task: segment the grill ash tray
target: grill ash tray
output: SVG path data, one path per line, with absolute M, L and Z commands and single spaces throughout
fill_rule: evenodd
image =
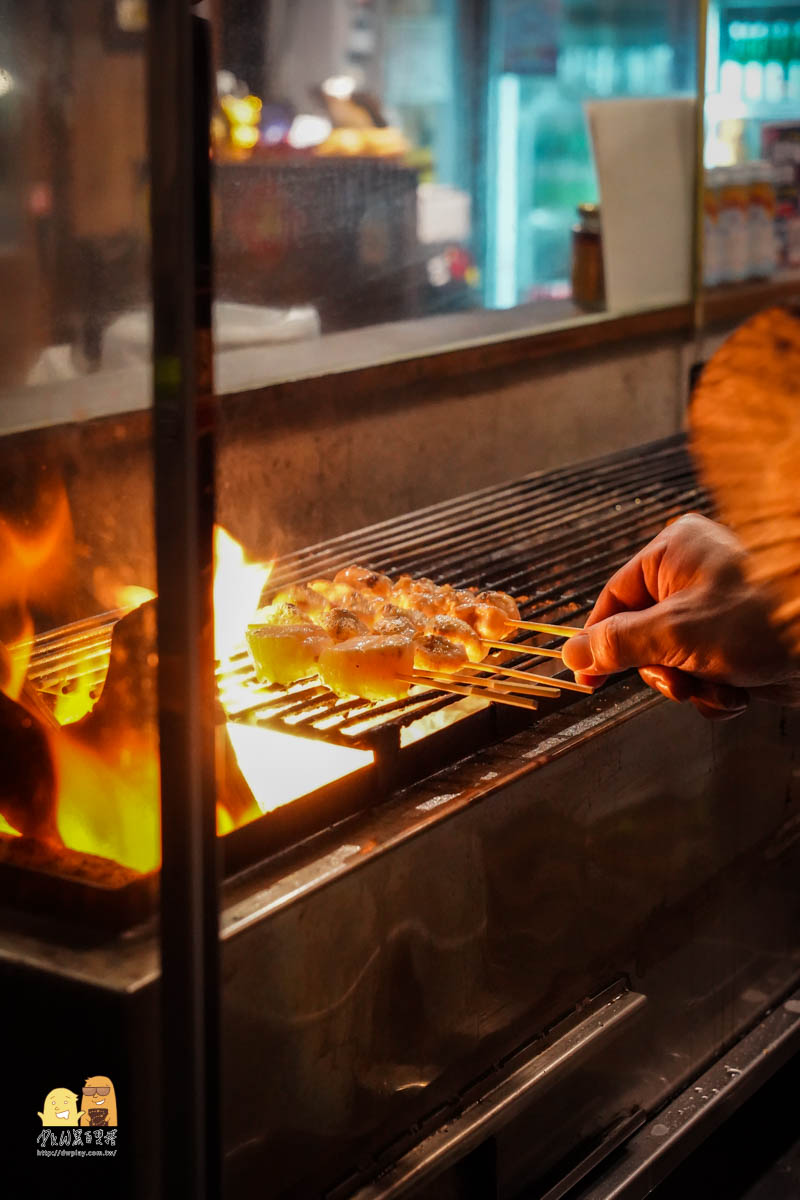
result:
M 158 896 L 158 877 L 156 873 L 142 874 L 105 858 L 64 848 L 55 849 L 32 839 L 0 834 L 0 904 L 38 914 L 56 915 L 61 919 L 111 931 L 129 927 L 145 919 L 154 911 Z

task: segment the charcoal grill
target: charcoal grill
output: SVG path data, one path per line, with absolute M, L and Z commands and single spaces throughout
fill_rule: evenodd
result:
M 586 465 L 546 473 L 540 472 L 310 547 L 277 560 L 269 584 L 270 591 L 323 576 L 331 577 L 341 568 L 354 562 L 391 575 L 429 576 L 438 582 L 508 591 L 518 597 L 523 618 L 556 623 L 582 622 L 608 576 L 670 520 L 689 509 L 709 511 L 709 501 L 696 481 L 682 436 L 653 444 L 644 451 L 626 451 Z M 376 765 L 267 815 L 224 839 L 227 870 L 237 869 L 430 774 L 471 750 L 511 735 L 531 721 L 530 714 L 474 700 L 465 704 L 455 696 L 419 687 L 406 699 L 376 705 L 357 699 L 340 699 L 314 678 L 288 689 L 258 684 L 248 653 L 242 649 L 217 677 L 222 693 L 234 674 L 239 696 L 245 687 L 249 698 L 230 711 L 232 719 L 275 730 L 373 751 Z M 29 674 L 43 692 L 73 687 L 81 674 L 99 692 L 117 613 L 108 613 L 41 636 L 35 644 Z M 525 662 L 544 674 L 559 676 L 559 661 L 535 655 L 536 645 L 553 645 L 552 639 L 520 633 L 515 641 L 525 648 Z M 154 893 L 129 878 L 129 902 L 113 910 L 102 905 L 106 922 L 115 910 L 122 921 L 145 910 L 130 897 Z M 540 716 L 574 702 L 566 691 L 557 700 L 540 699 Z M 442 713 L 441 727 L 418 737 L 414 734 L 433 713 Z M 513 657 L 505 664 L 513 667 L 524 659 Z
M 519 598 L 522 618 L 555 623 L 582 622 L 608 577 L 668 522 L 687 510 L 710 512 L 710 501 L 696 480 L 682 435 L 653 444 L 644 451 L 626 451 L 586 465 L 531 475 L 336 538 L 277 559 L 270 579 L 269 592 L 320 577 L 332 577 L 340 568 L 356 563 L 390 575 L 428 576 L 438 583 L 507 591 Z M 232 715 L 271 728 L 377 751 L 386 760 L 400 749 L 400 729 L 459 701 L 432 690 L 379 706 L 356 699 L 341 700 L 317 680 L 289 689 L 259 685 L 246 651 L 234 657 L 236 679 L 252 692 L 252 702 L 233 710 Z M 100 687 L 113 625 L 120 613 L 110 613 L 38 638 L 30 673 L 44 691 L 72 682 L 87 654 L 97 664 L 94 682 Z M 522 633 L 515 638 L 530 656 L 538 642 Z M 535 658 L 537 670 L 552 672 L 552 662 Z M 546 647 L 554 642 L 543 638 L 538 643 Z
M 237 668 L 252 684 L 252 702 L 237 719 L 375 750 L 368 788 L 345 778 L 338 789 L 304 797 L 220 839 L 227 861 L 221 916 L 224 1155 L 229 1194 L 254 1195 L 268 1175 L 274 1197 L 378 1200 L 382 1196 L 465 1197 L 464 1178 L 487 1178 L 503 1200 L 530 1179 L 576 1183 L 800 983 L 795 931 L 800 917 L 800 807 L 797 717 L 762 705 L 727 727 L 715 728 L 686 707 L 669 704 L 629 673 L 592 695 L 542 699 L 536 714 L 489 705 L 413 742 L 403 738 L 420 716 L 458 711 L 458 700 L 433 692 L 378 707 L 340 701 L 312 683 L 292 691 L 258 687 L 244 655 Z M 608 575 L 675 515 L 710 506 L 694 478 L 683 438 L 678 437 L 569 469 L 532 475 L 296 552 L 276 562 L 270 588 L 331 573 L 350 563 L 513 592 L 527 617 L 580 624 Z M 151 1038 L 159 975 L 155 922 L 79 940 L 51 921 L 35 924 L 5 910 L 0 982 L 10 977 L 33 1024 L 44 986 L 66 1021 L 79 1024 L 90 1002 L 96 1043 L 142 1048 L 109 1064 L 137 1149 L 130 1176 L 131 1195 L 155 1195 L 161 1119 L 153 1111 L 159 1062 Z M 98 687 L 116 614 L 107 614 L 38 639 L 31 672 L 42 688 L 60 687 L 89 648 Z M 758 1053 L 763 1069 L 800 1043 L 800 1005 L 791 1000 L 779 1038 Z

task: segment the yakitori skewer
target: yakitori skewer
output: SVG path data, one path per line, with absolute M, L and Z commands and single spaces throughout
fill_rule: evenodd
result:
M 522 620 L 516 620 L 508 619 L 508 625 L 520 629 L 567 638 L 575 636 L 584 632 L 583 628 L 570 626 L 544 623 Z
M 547 686 L 552 689 L 558 689 L 569 690 L 586 694 L 591 694 L 596 690 L 589 686 L 572 681 L 543 675 L 527 670 L 507 668 L 490 660 L 485 660 L 480 663 L 465 663 L 461 670 L 467 669 L 484 672 L 489 671 L 493 672 L 492 678 L 502 682 L 509 677 Z
M 476 679 L 468 675 L 439 672 L 429 669 L 425 674 L 434 677 L 455 678 L 456 682 L 467 684 L 485 686 L 503 692 L 511 692 L 553 698 L 558 696 L 558 685 L 542 676 L 535 680 L 526 676 L 522 673 L 516 673 L 513 678 L 502 677 L 498 674 L 494 674 L 487 678 Z M 473 669 L 473 664 L 465 663 L 461 670 Z M 516 682 L 521 674 L 525 682 Z
M 506 692 L 488 687 L 456 683 L 452 682 L 452 677 L 448 676 L 430 678 L 424 675 L 418 675 L 415 671 L 414 675 L 404 676 L 397 676 L 405 682 L 429 686 L 437 690 L 467 697 L 475 697 L 516 707 L 534 710 L 538 707 L 537 701 L 531 696 L 512 695 Z
M 511 679 L 489 678 L 479 678 L 454 672 L 439 672 L 433 669 L 416 668 L 413 673 L 415 680 L 437 683 L 455 683 L 462 686 L 476 686 L 490 690 L 494 694 L 500 695 L 509 694 L 528 695 L 537 697 L 556 698 L 559 693 L 557 688 L 546 684 L 525 682 L 521 683 Z
M 540 647 L 527 642 L 496 641 L 483 638 L 481 640 L 483 645 L 489 648 L 505 651 L 510 654 L 529 653 L 544 657 L 561 658 L 561 648 Z

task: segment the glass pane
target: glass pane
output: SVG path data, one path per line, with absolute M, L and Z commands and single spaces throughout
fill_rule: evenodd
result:
M 218 382 L 225 391 L 244 384 L 249 374 L 277 378 L 384 359 L 603 309 L 603 293 L 579 278 L 576 297 L 572 286 L 574 253 L 585 251 L 599 272 L 601 256 L 597 211 L 575 209 L 598 203 L 600 191 L 585 105 L 619 98 L 668 101 L 693 92 L 695 75 L 695 5 L 689 0 L 490 0 L 216 0 L 218 104 L 214 124 L 218 349 L 261 348 L 268 355 L 222 355 Z M 650 172 L 666 171 L 657 134 L 649 145 Z M 693 170 L 693 145 L 682 146 L 681 178 Z M 689 237 L 681 248 L 688 277 Z M 691 120 L 683 114 L 681 127 L 693 137 Z M 501 321 L 486 311 L 512 309 Z M 614 217 L 616 199 L 608 194 L 604 199 Z M 573 239 L 579 219 L 586 227 Z
M 0 988 L 14 1017 L 9 1069 L 24 1089 L 8 1177 L 37 1192 L 42 1155 L 106 1155 L 119 1194 L 155 1194 L 152 1119 L 138 1120 L 144 1094 L 159 1104 L 154 1082 L 159 1012 L 143 986 L 157 961 L 157 936 L 127 960 L 119 928 L 140 920 L 156 905 L 161 840 L 156 690 L 155 556 L 149 411 L 152 373 L 147 341 L 131 366 L 114 351 L 116 326 L 127 312 L 149 313 L 149 201 L 143 3 L 85 0 L 56 5 L 48 0 L 0 0 L 0 818 Z M 59 1027 L 42 1035 L 41 1014 L 51 1004 Z M 135 1158 L 120 1148 L 124 1135 L 137 1142 Z
M 490 92 L 488 206 L 486 303 L 503 308 L 533 300 L 568 301 L 571 293 L 571 234 L 578 205 L 598 203 L 601 199 L 585 111 L 586 104 L 615 98 L 668 97 L 694 90 L 694 5 L 685 3 L 589 2 L 582 0 L 531 5 L 523 0 L 496 0 L 493 10 Z
M 149 232 L 143 7 L 85 0 L 68 7 L 2 0 L 0 66 L 0 236 L 0 454 L 0 643 L 4 665 L 0 683 L 10 704 L 35 707 L 48 730 L 49 756 L 55 776 L 40 807 L 2 812 L 8 827 L 20 834 L 47 834 L 74 854 L 55 857 L 51 868 L 103 872 L 89 855 L 114 864 L 117 885 L 157 866 L 160 858 L 155 690 L 155 617 L 150 609 L 137 610 L 155 589 L 152 482 L 148 431 L 144 421 L 95 415 L 144 407 L 150 403 L 151 375 L 147 351 L 132 372 L 110 350 L 122 313 L 149 311 Z M 135 666 L 109 663 L 113 621 L 127 614 L 118 636 L 121 656 L 132 655 Z

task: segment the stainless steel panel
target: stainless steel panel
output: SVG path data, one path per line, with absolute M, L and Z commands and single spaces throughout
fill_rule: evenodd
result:
M 411 1193 L 479 1146 L 527 1107 L 534 1092 L 554 1083 L 598 1044 L 609 1039 L 630 1021 L 646 1002 L 646 997 L 623 986 L 615 988 L 587 1013 L 581 1015 L 564 1031 L 543 1046 L 541 1038 L 506 1077 L 481 1094 L 457 1117 L 449 1121 L 420 1142 L 377 1179 L 358 1190 L 352 1200 L 396 1200 Z
M 654 1112 L 793 988 L 800 973 L 800 716 L 759 705 L 738 721 L 716 727 L 627 680 L 453 766 L 225 885 L 222 909 L 223 1083 L 226 1195 L 310 1198 L 356 1191 L 436 1128 L 461 1113 L 515 1052 L 621 976 L 649 999 L 639 1019 L 607 1048 L 600 1048 L 495 1135 L 486 1163 L 503 1200 L 560 1165 L 568 1151 L 596 1139 L 637 1108 Z M 43 930 L 5 914 L 0 942 L 0 982 L 8 995 L 25 995 L 33 1037 L 35 995 L 70 999 L 64 1046 L 84 1042 L 80 1011 L 91 1011 L 94 1034 L 119 1022 L 137 1051 L 128 1058 L 131 1142 L 146 1157 L 162 1120 L 154 1087 L 157 1066 L 135 1029 L 144 1025 L 158 979 L 155 931 L 140 927 L 109 945 L 55 946 Z M 443 1176 L 419 1196 L 458 1196 Z

